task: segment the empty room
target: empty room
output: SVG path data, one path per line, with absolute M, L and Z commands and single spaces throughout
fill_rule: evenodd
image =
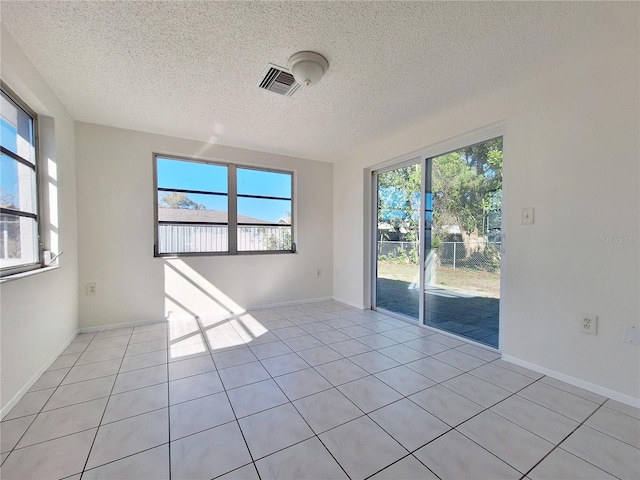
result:
M 636 2 L 134 1 L 0 1 L 1 42 L 0 211 L 0 469 L 1 479 L 240 479 L 539 480 L 640 478 L 640 4 Z

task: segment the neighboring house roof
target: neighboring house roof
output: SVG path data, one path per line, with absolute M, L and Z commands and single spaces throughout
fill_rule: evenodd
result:
M 20 218 L 12 214 L 6 213 L 2 213 L 0 216 L 0 220 L 4 223 L 11 223 L 11 224 L 20 222 Z M 11 203 L 0 203 L 0 208 L 5 208 L 17 210 L 19 208 L 15 204 Z M 10 231 L 12 235 L 19 234 L 19 230 L 13 229 L 13 227 Z
M 228 215 L 226 211 L 212 210 L 184 209 L 161 208 L 158 209 L 158 221 L 165 222 L 181 222 L 204 223 L 227 223 Z M 275 223 L 270 221 L 246 216 L 242 215 L 238 215 L 238 222 L 259 225 L 270 224 Z

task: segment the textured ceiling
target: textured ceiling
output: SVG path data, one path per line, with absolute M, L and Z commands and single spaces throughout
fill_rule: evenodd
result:
M 327 161 L 336 161 L 375 138 L 403 129 L 438 111 L 502 89 L 585 52 L 597 43 L 615 42 L 615 28 L 638 4 L 574 2 L 569 3 L 477 2 L 174 2 L 128 1 L 124 2 L 0 1 L 2 28 L 7 28 L 76 120 Z M 288 98 L 257 89 L 256 85 L 268 62 L 285 66 L 289 55 L 301 50 L 314 50 L 328 58 L 330 69 L 319 84 Z

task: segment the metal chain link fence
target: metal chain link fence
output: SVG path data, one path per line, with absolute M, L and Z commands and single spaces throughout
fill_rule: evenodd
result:
M 444 242 L 434 249 L 436 256 L 436 265 L 455 269 L 460 268 L 479 270 L 496 273 L 500 271 L 501 251 L 501 242 Z M 391 241 L 378 241 L 378 258 L 382 260 L 417 264 L 419 260 L 419 244 L 415 242 Z

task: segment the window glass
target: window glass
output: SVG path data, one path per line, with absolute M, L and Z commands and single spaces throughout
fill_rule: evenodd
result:
M 32 163 L 35 163 L 35 158 L 33 134 L 33 121 L 30 115 L 29 115 L 12 100 L 8 96 L 4 91 L 1 92 L 0 109 L 2 119 L 0 131 L 1 145 L 8 150 L 13 153 Z
M 17 267 L 26 264 L 34 263 L 38 261 L 38 235 L 37 224 L 34 219 L 20 216 L 5 214 L 0 214 L 0 263 L 3 268 L 10 267 Z
M 203 163 L 162 158 L 158 158 L 157 163 L 158 187 L 161 188 L 227 193 L 227 167 L 222 165 L 207 164 Z
M 238 195 L 247 195 L 262 196 L 284 198 L 291 198 L 292 175 L 289 173 L 275 172 L 253 169 L 237 168 Z
M 157 231 L 156 254 L 205 253 L 224 253 L 233 254 L 239 252 L 293 251 L 292 224 L 292 173 L 246 168 L 231 164 L 223 165 L 202 163 L 157 156 Z M 229 178 L 236 178 L 236 185 L 229 185 Z M 229 227 L 234 229 L 235 235 L 229 238 Z M 229 205 L 236 205 L 234 211 L 229 211 Z
M 216 223 L 227 223 L 228 200 L 226 195 L 221 195 L 179 192 L 175 191 L 163 191 L 158 192 L 158 206 L 163 216 L 172 215 L 179 217 L 191 218 L 193 222 L 199 220 Z
M 39 267 L 39 228 L 37 210 L 37 188 L 35 147 L 34 142 L 34 119 L 19 104 L 18 100 L 12 98 L 2 87 L 1 96 L 0 143 L 4 150 L 0 154 L 0 274 L 5 275 L 28 270 Z
M 239 197 L 237 202 L 238 204 L 238 223 L 261 224 L 291 224 L 291 200 L 273 200 L 271 199 Z
M 290 251 L 292 248 L 291 226 L 253 225 L 246 225 L 244 226 L 239 226 L 237 234 L 238 242 L 238 251 Z
M 167 223 L 158 226 L 158 253 L 163 254 L 196 253 L 219 252 L 224 252 L 228 251 L 228 226 L 224 225 L 200 225 L 178 224 Z
M 21 210 L 31 213 L 36 213 L 36 181 L 34 169 L 21 163 L 5 154 L 0 154 L 0 175 L 1 201 L 2 207 L 17 210 Z

